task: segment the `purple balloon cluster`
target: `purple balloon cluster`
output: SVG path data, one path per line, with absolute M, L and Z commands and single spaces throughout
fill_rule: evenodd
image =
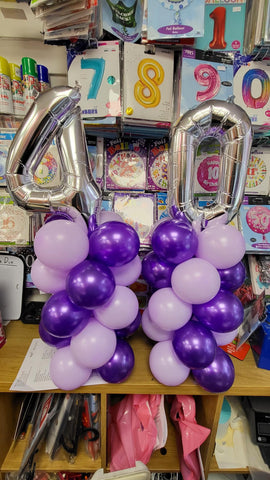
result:
M 234 227 L 215 220 L 209 222 L 205 229 L 197 233 L 185 216 L 178 212 L 177 216 L 159 223 L 155 228 L 152 235 L 152 251 L 145 256 L 142 263 L 142 274 L 145 279 L 155 290 L 151 297 L 147 308 L 142 315 L 142 328 L 145 334 L 156 343 L 150 352 L 149 363 L 152 374 L 162 384 L 172 386 L 180 385 L 191 373 L 198 384 L 207 390 L 215 393 L 228 390 L 234 382 L 234 366 L 229 356 L 219 347 L 228 343 L 234 339 L 243 320 L 244 312 L 242 304 L 233 292 L 242 285 L 246 275 L 244 266 L 241 260 L 245 252 L 245 244 L 242 234 Z
M 140 243 L 138 235 L 133 228 L 113 216 L 111 222 L 109 214 L 104 215 L 105 222 L 97 225 L 94 218 L 90 218 L 88 228 L 83 217 L 77 215 L 75 221 L 58 213 L 42 226 L 35 236 L 34 247 L 37 258 L 32 266 L 31 275 L 35 286 L 44 292 L 52 294 L 43 307 L 39 329 L 40 336 L 44 342 L 57 348 L 50 365 L 50 376 L 58 388 L 65 390 L 72 390 L 79 387 L 89 380 L 93 370 L 97 370 L 105 381 L 116 383 L 124 381 L 132 372 L 134 365 L 134 353 L 126 339 L 138 329 L 141 323 L 138 300 L 134 292 L 128 287 L 140 277 L 142 264 L 138 255 Z

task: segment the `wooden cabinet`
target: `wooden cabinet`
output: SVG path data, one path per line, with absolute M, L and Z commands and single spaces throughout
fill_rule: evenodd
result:
M 135 393 L 149 394 L 149 393 L 193 395 L 196 401 L 198 423 L 211 429 L 211 433 L 201 448 L 202 459 L 206 473 L 220 471 L 213 455 L 217 427 L 224 396 L 224 394 L 212 394 L 206 391 L 196 384 L 191 376 L 181 385 L 177 387 L 167 387 L 157 382 L 151 374 L 148 363 L 148 356 L 153 344 L 143 333 L 139 331 L 129 339 L 135 354 L 135 367 L 128 380 L 120 384 L 105 384 L 82 387 L 73 392 L 84 392 L 99 393 L 101 397 L 101 454 L 99 460 L 91 461 L 85 453 L 83 444 L 81 444 L 78 455 L 74 464 L 68 463 L 64 455 L 58 455 L 56 460 L 51 461 L 46 453 L 40 451 L 37 456 L 37 469 L 50 471 L 61 470 L 84 471 L 94 471 L 99 468 L 109 469 L 109 460 L 107 452 L 107 409 L 111 395 Z M 0 352 L 0 466 L 0 472 L 16 471 L 19 467 L 25 446 L 25 441 L 21 441 L 14 445 L 12 441 L 16 422 L 16 415 L 21 394 L 9 391 L 12 382 L 15 378 L 30 344 L 33 338 L 38 338 L 38 327 L 34 325 L 26 325 L 18 321 L 13 321 L 6 327 L 7 342 Z M 270 396 L 270 372 L 257 368 L 250 350 L 244 361 L 233 359 L 236 375 L 233 386 L 225 393 L 232 396 L 251 395 Z M 169 434 L 167 443 L 164 450 L 154 452 L 147 467 L 152 471 L 171 472 L 180 470 L 175 432 L 172 423 L 168 421 Z M 247 470 L 240 470 L 240 472 L 247 472 Z

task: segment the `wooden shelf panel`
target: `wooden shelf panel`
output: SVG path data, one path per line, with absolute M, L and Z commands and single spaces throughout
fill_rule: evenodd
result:
M 135 357 L 135 365 L 132 373 L 126 381 L 120 384 L 106 384 L 81 387 L 73 392 L 83 392 L 90 391 L 93 393 L 146 393 L 177 394 L 210 395 L 208 392 L 195 383 L 191 375 L 188 378 L 184 383 L 176 387 L 170 387 L 160 384 L 152 375 L 149 366 L 149 356 L 153 343 L 140 331 L 128 339 L 134 351 Z M 20 321 L 12 321 L 6 328 L 7 341 L 0 351 L 0 392 L 8 392 L 12 383 L 15 378 L 31 342 L 33 338 L 38 338 L 38 325 L 25 325 Z M 243 361 L 231 357 L 235 367 L 235 380 L 233 386 L 225 393 L 228 395 L 255 395 L 270 396 L 270 371 L 257 368 L 251 349 L 246 357 Z

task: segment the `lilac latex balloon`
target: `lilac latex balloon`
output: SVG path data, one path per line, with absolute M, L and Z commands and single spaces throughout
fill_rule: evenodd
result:
M 114 353 L 116 348 L 117 338 L 114 331 L 102 325 L 96 319 L 91 319 L 85 328 L 77 335 L 72 337 L 70 348 L 73 356 L 77 363 L 81 365 L 92 369 L 96 369 L 107 363 Z
M 175 219 L 171 219 L 160 223 L 154 230 L 151 238 L 153 251 L 166 262 L 178 264 L 192 258 L 196 252 L 198 244 L 197 236 L 192 227 L 185 222 Z
M 73 222 L 61 219 L 49 222 L 42 226 L 35 236 L 34 243 L 34 248 L 37 258 L 45 265 L 51 268 L 68 271 L 87 257 L 89 250 L 89 243 L 87 235 L 79 225 Z
M 215 339 L 218 346 L 222 346 L 226 345 L 230 343 L 234 340 L 238 333 L 238 328 L 235 329 L 229 332 L 225 332 L 219 333 L 221 332 L 216 332 L 212 330 L 212 333 Z
M 95 259 L 102 262 L 111 267 L 115 267 L 123 265 L 132 261 L 139 252 L 140 244 L 139 236 L 138 235 L 134 228 L 123 222 L 113 221 L 111 222 L 106 222 L 101 225 L 91 234 L 89 239 L 90 251 L 90 256 Z
M 210 300 L 218 293 L 220 286 L 220 277 L 216 268 L 211 264 L 205 260 L 198 258 L 193 258 L 176 266 L 171 276 L 172 289 L 177 296 L 184 301 L 191 304 L 200 304 Z
M 124 328 L 120 329 L 116 329 L 115 332 L 118 338 L 123 338 L 121 339 L 127 338 L 134 334 L 137 331 L 141 324 L 141 318 L 142 316 L 139 310 L 138 313 L 135 319 L 131 324 Z
M 71 336 L 64 337 L 60 337 L 50 334 L 44 327 L 42 320 L 41 320 L 39 324 L 39 334 L 42 341 L 51 346 L 58 348 L 62 348 L 69 345 L 71 340 Z
M 85 326 L 91 315 L 89 311 L 75 305 L 69 298 L 66 291 L 60 291 L 51 296 L 44 305 L 41 314 L 41 319 L 45 328 L 50 334 L 62 337 L 70 336 L 78 332 L 81 328 Z
M 234 291 L 238 289 L 243 283 L 246 277 L 246 270 L 244 265 L 243 262 L 238 262 L 237 264 L 229 268 L 225 269 L 220 269 L 218 270 L 221 280 L 221 289 L 224 289 Z
M 221 349 L 217 346 L 215 357 L 213 361 L 210 365 L 205 368 L 201 369 L 196 369 L 192 370 L 192 374 L 196 382 L 202 387 L 206 390 L 213 393 L 218 393 L 227 391 L 232 385 L 235 377 L 235 373 L 233 363 L 229 356 Z
M 158 342 L 160 341 L 171 340 L 173 336 L 173 330 L 169 331 L 163 330 L 154 323 L 150 318 L 148 308 L 146 308 L 143 313 L 142 318 L 142 327 L 143 331 L 147 337 L 154 341 Z
M 175 386 L 179 385 L 185 381 L 190 373 L 190 369 L 180 361 L 173 348 L 171 340 L 167 340 L 155 344 L 150 353 L 149 360 L 149 364 L 151 371 L 153 375 L 161 384 L 169 386 Z
M 46 293 L 50 293 L 52 294 L 65 289 L 66 282 L 67 272 L 60 270 L 55 269 L 48 267 L 42 263 L 37 259 L 33 263 L 31 269 L 31 278 L 36 288 Z
M 95 309 L 94 314 L 97 320 L 103 325 L 109 328 L 115 329 L 119 329 L 128 327 L 135 319 L 138 313 L 139 307 L 138 299 L 133 291 L 127 287 L 117 285 L 113 294 L 109 301 L 103 306 Z
M 122 382 L 127 379 L 130 375 L 134 367 L 135 360 L 133 351 L 131 346 L 127 342 L 123 340 L 118 338 L 116 348 L 114 353 L 110 360 L 105 364 L 101 367 L 100 367 L 98 371 L 101 377 L 107 382 L 114 383 L 118 383 Z
M 240 300 L 231 291 L 220 290 L 214 298 L 208 302 L 198 305 L 193 305 L 193 313 L 198 320 L 211 330 L 222 333 L 231 331 L 239 327 L 243 321 L 244 315 L 244 309 Z
M 181 328 L 175 331 L 172 342 L 175 351 L 180 360 L 189 368 L 203 368 L 209 365 L 214 359 L 217 346 L 215 339 L 211 331 L 203 325 L 196 321 L 191 320 Z
M 172 288 L 162 288 L 153 293 L 149 301 L 148 306 L 148 311 L 151 319 L 157 326 L 163 330 L 171 331 L 182 327 L 191 318 L 192 312 L 192 306 L 178 298 L 173 291 Z
M 63 390 L 73 390 L 81 386 L 86 383 L 92 373 L 91 369 L 81 366 L 77 364 L 73 357 L 69 345 L 56 351 L 51 361 L 50 366 L 50 374 L 51 378 L 57 387 Z
M 104 223 L 106 222 L 115 221 L 122 222 L 123 220 L 121 216 L 115 212 L 111 211 L 101 210 L 101 211 L 98 218 L 98 223 L 99 225 Z
M 218 269 L 225 269 L 233 266 L 240 262 L 245 253 L 245 241 L 243 236 L 234 226 L 220 224 L 216 224 L 208 227 L 198 234 L 198 248 L 196 254 L 197 257 L 205 259 Z
M 90 260 L 85 260 L 73 268 L 68 274 L 66 282 L 66 288 L 68 295 L 72 302 L 81 307 L 91 309 L 104 305 L 111 297 L 115 289 L 115 280 L 110 268 L 98 261 L 92 259 Z
M 175 267 L 175 264 L 170 264 L 159 257 L 155 252 L 151 251 L 151 252 L 147 253 L 142 262 L 142 276 L 150 286 L 156 289 L 168 287 L 171 287 L 171 276 L 173 271 Z
M 128 263 L 118 267 L 112 267 L 110 268 L 113 274 L 115 281 L 116 284 L 119 285 L 126 286 L 130 285 L 136 281 L 140 276 L 142 268 L 142 263 L 140 258 L 137 254 L 134 259 L 129 262 Z

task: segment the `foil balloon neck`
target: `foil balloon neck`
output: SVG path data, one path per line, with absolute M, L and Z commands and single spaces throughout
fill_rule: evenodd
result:
M 80 99 L 80 94 L 77 88 L 65 87 L 56 87 L 39 95 L 29 110 L 15 136 L 9 150 L 6 165 L 6 172 L 7 188 L 15 203 L 26 209 L 39 212 L 50 212 L 66 205 L 74 207 L 87 218 L 99 208 L 101 193 L 93 177 L 88 157 L 85 135 L 80 115 L 81 110 L 77 105 Z M 35 173 L 44 155 L 49 148 L 54 138 L 58 150 L 61 174 L 61 179 L 58 186 L 45 188 L 37 185 L 34 180 Z
M 187 112 L 173 125 L 170 142 L 169 183 L 169 206 L 175 206 L 188 217 L 191 222 L 201 217 L 207 221 L 226 213 L 228 223 L 235 216 L 241 205 L 244 193 L 247 172 L 253 135 L 250 119 L 242 108 L 230 102 L 218 100 L 210 100 Z M 212 137 L 218 140 L 220 147 L 220 162 L 217 192 L 211 205 L 204 207 L 200 207 L 196 204 L 194 196 L 194 185 L 195 163 L 198 146 L 208 137 Z

